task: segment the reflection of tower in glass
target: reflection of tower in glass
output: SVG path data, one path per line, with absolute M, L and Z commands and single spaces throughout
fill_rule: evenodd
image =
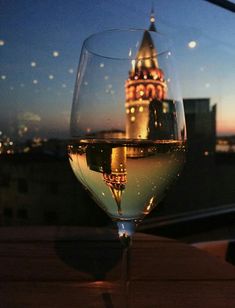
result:
M 103 179 L 110 189 L 115 200 L 118 208 L 118 214 L 122 216 L 121 202 L 122 194 L 125 188 L 127 182 L 126 159 L 126 147 L 115 147 L 108 145 L 100 147 L 100 146 L 93 145 L 88 147 L 86 153 L 87 164 L 91 170 L 102 173 L 103 175 Z
M 157 51 L 154 45 L 153 41 L 149 32 L 145 31 L 135 60 L 132 60 L 132 67 L 129 73 L 129 77 L 125 84 L 126 92 L 126 137 L 130 139 L 148 139 L 150 127 L 149 126 L 150 110 L 149 108 L 151 101 L 155 100 L 160 102 L 165 99 L 167 91 L 167 86 L 164 77 L 164 72 L 159 67 L 157 55 Z M 152 31 L 157 31 L 154 24 L 155 20 L 153 14 L 151 14 L 151 24 L 149 30 Z M 155 124 L 158 124 L 156 119 Z
M 118 209 L 119 216 L 120 215 L 122 215 L 121 202 L 122 194 L 125 188 L 127 182 L 126 161 L 126 147 L 120 147 L 116 148 L 112 148 L 111 159 L 111 169 L 109 173 L 104 172 L 103 175 L 104 180 L 111 190 L 116 202 Z

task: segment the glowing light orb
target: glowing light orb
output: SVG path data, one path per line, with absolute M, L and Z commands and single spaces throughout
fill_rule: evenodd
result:
M 54 56 L 52 57 L 58 57 L 59 56 L 59 52 L 57 51 L 53 51 L 52 55 Z
M 71 74 L 75 73 L 74 72 L 74 69 L 72 68 L 71 68 L 67 71 Z
M 0 46 L 4 46 L 5 44 L 4 40 L 0 40 Z
M 38 84 L 38 80 L 34 79 L 33 82 L 33 84 Z
M 30 67 L 36 67 L 37 63 L 36 65 L 36 62 L 32 61 L 30 65 L 32 66 Z
M 51 74 L 47 77 L 51 80 L 55 79 L 54 78 L 54 75 Z
M 6 76 L 4 75 L 2 75 L 1 78 L 2 80 L 6 80 Z
M 197 46 L 197 42 L 195 41 L 191 41 L 188 43 L 188 47 L 192 49 L 193 49 Z

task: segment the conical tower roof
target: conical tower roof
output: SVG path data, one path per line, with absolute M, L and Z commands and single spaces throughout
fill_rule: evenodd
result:
M 150 31 L 156 31 L 154 14 L 152 8 L 151 14 L 149 31 L 146 31 L 144 33 L 140 47 L 136 57 L 136 64 L 139 70 L 140 69 L 145 69 L 154 68 L 158 67 L 157 52 L 152 39 Z
M 153 68 L 158 67 L 157 55 L 157 51 L 152 40 L 151 35 L 148 31 L 145 31 L 143 37 L 139 50 L 136 57 L 137 63 L 138 68 L 142 67 L 143 68 Z

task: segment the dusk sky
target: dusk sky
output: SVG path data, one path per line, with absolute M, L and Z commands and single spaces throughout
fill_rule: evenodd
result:
M 200 97 L 211 97 L 211 104 L 217 103 L 218 108 L 217 123 L 217 134 L 235 134 L 235 24 L 235 18 L 234 14 L 202 0 L 157 0 L 153 1 L 133 0 L 118 0 L 114 1 L 96 0 L 19 0 L 0 0 L 0 104 L 1 108 L 0 117 L 0 130 L 8 133 L 16 121 L 30 121 L 37 124 L 43 136 L 68 137 L 69 120 L 76 73 L 81 47 L 84 39 L 93 33 L 112 28 L 148 28 L 152 3 L 154 4 L 157 29 L 171 37 L 174 43 L 177 68 L 183 97 L 187 98 Z

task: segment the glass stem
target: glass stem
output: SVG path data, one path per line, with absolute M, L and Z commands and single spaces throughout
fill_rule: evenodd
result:
M 117 221 L 118 231 L 119 236 L 122 247 L 122 262 L 121 267 L 122 265 L 121 272 L 122 270 L 121 276 L 122 290 L 124 301 L 124 302 L 123 306 L 127 308 L 131 305 L 129 305 L 130 298 L 129 294 L 130 282 L 130 248 L 132 241 L 132 236 L 135 231 L 136 225 L 135 221 L 131 220 L 130 221 L 126 220 L 122 220 L 124 221 Z
M 121 280 L 122 286 L 122 291 L 124 300 L 123 302 L 123 306 L 126 308 L 130 307 L 130 299 L 129 295 L 130 283 L 130 246 L 126 246 L 125 248 L 123 245 L 122 252 L 122 265 L 121 263 L 122 269 L 121 268 L 122 274 Z
M 122 220 L 124 221 L 117 221 L 118 230 L 119 238 L 123 247 L 129 247 L 131 243 L 132 239 L 132 235 L 134 234 L 136 226 L 136 223 L 133 221 L 132 220 L 128 221 Z

